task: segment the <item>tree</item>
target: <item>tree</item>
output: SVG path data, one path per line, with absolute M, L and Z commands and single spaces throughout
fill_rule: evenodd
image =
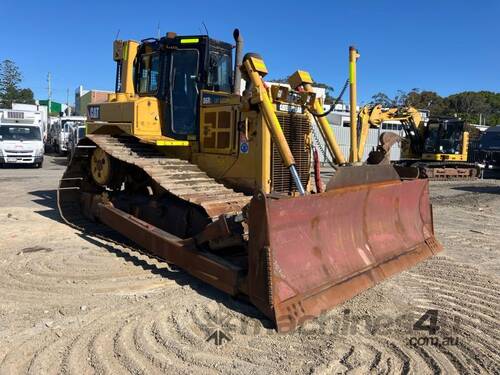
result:
M 477 123 L 479 122 L 479 114 L 485 115 L 491 113 L 492 109 L 485 96 L 481 94 L 481 92 L 463 92 L 458 94 L 450 95 L 446 100 L 449 112 L 453 115 L 457 115 L 468 122 Z
M 480 116 L 486 125 L 495 125 L 500 124 L 500 93 L 486 91 L 472 92 L 462 92 L 443 98 L 433 91 L 421 91 L 417 88 L 413 88 L 409 93 L 399 90 L 394 98 L 390 98 L 384 93 L 380 92 L 372 96 L 371 105 L 380 104 L 384 107 L 411 106 L 418 109 L 430 111 L 431 116 L 448 116 L 459 117 L 469 123 L 479 124 Z
M 392 107 L 393 101 L 384 93 L 380 92 L 372 96 L 370 103 L 370 105 L 374 105 L 379 104 L 383 106 L 381 107 Z
M 0 106 L 7 107 L 11 107 L 12 103 L 16 102 L 28 104 L 34 104 L 33 93 L 31 89 L 21 89 L 19 86 L 22 80 L 22 76 L 20 71 L 16 64 L 11 60 L 6 59 L 0 65 Z
M 439 116 L 447 114 L 446 107 L 444 103 L 444 99 L 435 92 L 431 91 L 421 91 L 421 93 L 419 89 L 414 89 L 408 93 L 407 101 L 407 105 L 414 107 L 418 109 L 422 109 L 429 110 L 433 116 L 434 115 Z
M 408 105 L 407 100 L 408 102 L 408 93 L 402 90 L 398 90 L 392 102 L 393 105 L 391 106 L 397 107 L 402 106 L 406 106 Z

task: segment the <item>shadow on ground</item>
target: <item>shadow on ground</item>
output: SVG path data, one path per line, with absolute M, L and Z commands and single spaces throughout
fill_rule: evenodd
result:
M 31 169 L 36 170 L 35 166 L 33 164 L 25 163 L 2 163 L 4 164 L 0 164 L 0 169 Z
M 97 238 L 88 235 L 84 233 L 77 234 L 90 243 L 101 248 L 105 249 L 116 256 L 123 259 L 144 270 L 169 279 L 174 281 L 180 286 L 188 285 L 198 293 L 218 303 L 222 304 L 229 309 L 240 313 L 251 318 L 258 319 L 265 328 L 273 328 L 275 325 L 254 306 L 245 300 L 235 298 L 207 284 L 174 265 L 169 264 L 169 268 L 161 267 L 149 263 L 147 260 L 141 259 L 127 249 L 122 249 L 114 245 L 108 244 L 103 242 Z M 141 251 L 144 255 L 148 256 L 147 253 Z
M 50 160 L 50 164 L 54 165 L 63 166 L 67 166 L 68 164 L 68 160 L 67 156 L 54 153 L 52 153 L 48 154 L 52 156 L 52 157 Z
M 40 190 L 29 192 L 30 195 L 34 196 L 32 201 L 50 209 L 45 210 L 40 210 L 34 212 L 38 214 L 45 217 L 58 222 L 63 223 L 63 221 L 59 214 L 57 206 L 57 192 L 54 188 L 53 190 Z
M 500 186 L 460 186 L 458 187 L 452 187 L 453 190 L 457 190 L 469 192 L 478 193 L 485 194 L 483 193 L 492 194 L 500 194 Z
M 78 232 L 78 236 L 90 243 L 107 251 L 145 270 L 154 274 L 160 275 L 174 281 L 181 286 L 188 285 L 194 290 L 200 294 L 210 299 L 222 304 L 229 309 L 235 311 L 252 318 L 260 320 L 263 326 L 267 328 L 272 328 L 274 324 L 255 307 L 244 300 L 234 298 L 190 275 L 186 272 L 170 264 L 170 269 L 163 267 L 159 267 L 135 256 L 133 250 L 128 250 L 126 246 L 132 245 L 134 249 L 136 249 L 147 256 L 147 252 L 140 249 L 138 245 L 133 245 L 130 241 L 119 234 L 106 227 L 102 226 L 102 231 L 106 233 L 106 237 L 113 241 L 123 244 L 124 247 L 104 242 L 92 233 L 87 233 L 83 231 Z M 64 223 L 58 212 L 57 203 L 57 191 L 55 190 L 41 190 L 33 191 L 28 194 L 34 195 L 33 201 L 48 208 L 47 210 L 34 211 L 43 216 L 58 222 Z M 95 223 L 91 227 L 96 228 Z M 98 223 L 96 227 L 101 227 Z

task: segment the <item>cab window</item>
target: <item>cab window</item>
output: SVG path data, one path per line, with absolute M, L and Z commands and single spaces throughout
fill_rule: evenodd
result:
M 216 52 L 211 52 L 209 61 L 208 78 L 208 86 L 212 88 L 213 90 L 218 91 L 231 92 L 231 81 L 232 77 L 231 58 L 229 55 Z
M 158 90 L 160 66 L 160 58 L 159 54 L 155 53 L 153 54 L 147 54 L 142 56 L 140 61 L 138 87 L 138 92 L 141 94 L 147 94 L 154 93 Z

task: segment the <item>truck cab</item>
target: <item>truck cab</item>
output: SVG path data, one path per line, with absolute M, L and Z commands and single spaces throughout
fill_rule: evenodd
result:
M 69 135 L 73 126 L 83 125 L 87 117 L 81 116 L 65 116 L 60 118 L 58 122 L 54 128 L 54 134 L 52 140 L 53 144 L 52 144 L 54 151 L 60 154 L 66 154 L 68 150 L 68 143 Z
M 32 165 L 38 168 L 42 167 L 44 153 L 43 130 L 33 112 L 10 110 L 0 110 L 0 164 L 25 164 Z
M 82 122 L 75 122 L 71 128 L 68 136 L 67 147 L 67 154 L 68 160 L 71 160 L 71 158 L 76 148 L 79 141 L 86 136 L 86 125 Z

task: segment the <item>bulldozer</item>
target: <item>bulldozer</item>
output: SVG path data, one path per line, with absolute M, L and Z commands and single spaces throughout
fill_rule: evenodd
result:
M 58 188 L 58 207 L 62 218 L 74 228 L 104 237 L 118 233 L 146 253 L 180 268 L 189 274 L 232 296 L 247 300 L 272 321 L 279 332 L 290 331 L 381 281 L 439 252 L 443 248 L 435 238 L 427 179 L 404 181 L 391 165 L 360 165 L 347 162 L 322 111 L 321 101 L 312 90 L 313 80 L 307 72 L 297 71 L 290 78 L 289 85 L 268 86 L 264 80 L 268 70 L 262 57 L 255 53 L 243 53 L 243 39 L 239 31 L 234 31 L 234 45 L 201 35 L 180 36 L 170 31 L 162 38 L 147 39 L 140 42 L 115 40 L 112 57 L 116 63 L 116 89 L 106 102 L 88 105 L 87 136 L 79 141 Z M 311 132 L 314 125 L 319 126 L 336 164 L 336 172 L 323 193 L 315 192 L 311 179 Z
M 368 163 L 377 164 L 381 162 L 388 163 L 389 152 L 393 144 L 397 142 L 401 143 L 401 159 L 393 163 L 402 170 L 412 170 L 417 172 L 416 177 L 421 176 L 435 180 L 458 179 L 474 179 L 481 176 L 481 166 L 476 163 L 468 162 L 469 150 L 469 133 L 465 128 L 464 121 L 455 118 L 431 117 L 428 121 L 424 121 L 420 112 L 411 106 L 407 107 L 384 108 L 380 104 L 372 106 L 366 106 L 361 109 L 359 114 L 361 131 L 360 142 L 363 146 L 370 126 L 379 127 L 385 121 L 400 121 L 404 135 L 401 137 L 395 133 L 383 132 L 379 138 L 379 145 L 376 150 L 369 155 Z

